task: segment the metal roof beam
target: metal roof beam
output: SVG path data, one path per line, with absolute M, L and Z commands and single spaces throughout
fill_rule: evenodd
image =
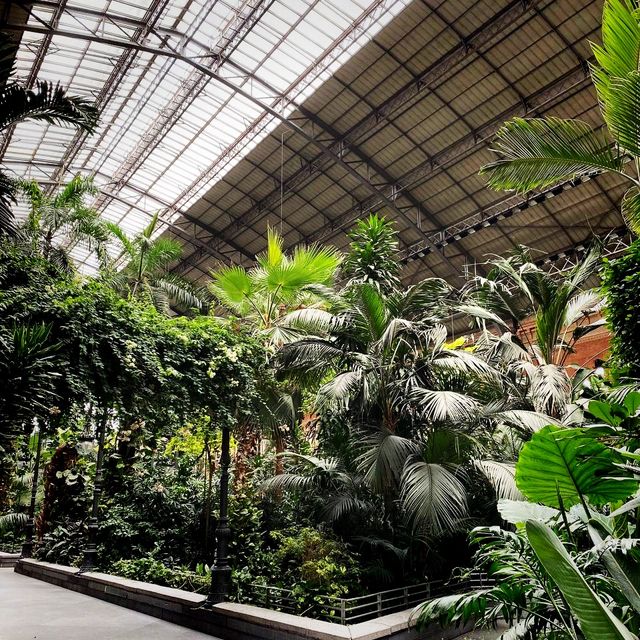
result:
M 352 142 L 376 127 L 394 111 L 407 103 L 423 92 L 430 90 L 430 85 L 439 80 L 473 54 L 481 47 L 487 44 L 538 4 L 541 0 L 513 0 L 510 4 L 477 28 L 466 40 L 461 42 L 422 73 L 419 78 L 408 83 L 382 104 L 352 127 L 328 147 L 331 151 L 342 153 L 344 148 L 351 146 Z M 284 192 L 291 191 L 320 170 L 322 157 L 317 156 L 287 179 L 284 185 Z M 239 224 L 246 224 L 280 197 L 280 190 L 274 190 L 264 198 L 251 210 L 247 212 L 238 220 Z

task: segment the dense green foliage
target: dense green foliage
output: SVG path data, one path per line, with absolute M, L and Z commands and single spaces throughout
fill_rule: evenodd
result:
M 34 442 L 43 443 L 36 513 L 36 557 L 73 566 L 81 562 L 93 487 L 97 486 L 96 430 L 106 428 L 97 538 L 100 568 L 125 577 L 204 592 L 210 583 L 220 492 L 221 426 L 231 427 L 230 551 L 234 599 L 319 616 L 333 610 L 329 601 L 463 573 L 463 582 L 450 582 L 456 592 L 427 602 L 417 610 L 419 623 L 509 625 L 502 640 L 632 640 L 640 630 L 640 435 L 638 368 L 636 289 L 640 264 L 638 244 L 604 269 L 604 291 L 592 287 L 601 261 L 598 243 L 570 271 L 538 267 L 526 246 L 488 261 L 486 275 L 472 278 L 459 290 L 437 277 L 404 286 L 397 261 L 398 239 L 393 223 L 376 214 L 355 224 L 347 253 L 321 245 L 285 247 L 284 239 L 271 229 L 253 268 L 220 265 L 201 289 L 183 281 L 170 268 L 181 255 L 181 244 L 161 234 L 158 215 L 135 237 L 102 220 L 89 204 L 93 182 L 78 176 L 53 195 L 34 183 L 21 183 L 31 210 L 17 237 L 0 242 L 0 376 L 9 383 L 0 387 L 0 542 L 15 547 L 20 541 L 34 468 Z M 594 170 L 624 171 L 623 152 L 636 156 L 634 132 L 640 10 L 629 0 L 606 0 L 603 36 L 592 72 L 614 148 L 583 123 L 555 119 L 515 120 L 498 135 L 498 160 L 485 168 L 493 187 L 526 191 Z M 578 342 L 595 326 L 605 293 L 614 340 L 614 368 L 603 373 L 566 366 Z M 76 241 L 96 250 L 102 267 L 93 279 L 78 276 L 66 253 Z M 637 179 L 625 174 L 633 184 L 622 207 L 631 222 L 640 221 Z M 450 336 L 449 321 L 454 313 L 469 321 L 469 337 Z M 490 577 L 481 588 L 470 590 L 464 580 L 479 570 Z M 532 318 L 534 332 L 522 328 Z
M 640 299 L 637 294 L 640 289 L 640 241 L 636 241 L 626 250 L 623 255 L 612 261 L 606 263 L 603 274 L 603 283 L 607 298 L 606 315 L 612 334 L 612 354 L 618 365 L 627 371 L 629 376 L 636 377 L 640 376 Z

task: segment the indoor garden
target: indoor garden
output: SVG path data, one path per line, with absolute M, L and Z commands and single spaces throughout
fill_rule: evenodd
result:
M 440 626 L 471 634 L 484 628 L 503 640 L 634 640 L 640 633 L 640 239 L 640 20 L 640 9 L 634 0 L 606 0 L 598 6 L 599 27 L 586 62 L 589 88 L 597 96 L 598 116 L 582 119 L 556 109 L 502 119 L 475 174 L 485 192 L 523 198 L 526 203 L 609 173 L 618 181 L 608 196 L 625 221 L 624 229 L 594 230 L 575 252 L 551 259 L 532 243 L 513 241 L 501 253 L 485 252 L 476 267 L 453 279 L 426 267 L 410 272 L 404 220 L 390 199 L 342 224 L 344 241 L 292 241 L 282 214 L 284 165 L 278 157 L 280 211 L 255 231 L 259 249 L 251 259 L 216 259 L 198 273 L 183 269 L 190 233 L 150 205 L 139 228 L 103 214 L 106 178 L 97 171 L 60 172 L 54 182 L 3 163 L 0 175 L 0 551 L 20 557 L 202 594 L 210 605 L 226 601 L 347 625 L 406 610 L 417 633 Z M 93 144 L 111 113 L 99 102 L 47 81 L 27 81 L 15 66 L 16 40 L 5 35 L 0 63 L 0 129 L 6 136 L 27 122 Z M 607 247 L 622 235 L 631 239 L 613 255 Z M 446 249 L 424 244 L 421 257 Z M 482 219 L 468 236 L 491 225 Z

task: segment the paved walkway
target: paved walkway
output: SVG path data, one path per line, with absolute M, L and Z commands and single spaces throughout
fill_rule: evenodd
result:
M 88 596 L 14 573 L 12 569 L 0 569 L 0 640 L 217 640 L 210 636 Z

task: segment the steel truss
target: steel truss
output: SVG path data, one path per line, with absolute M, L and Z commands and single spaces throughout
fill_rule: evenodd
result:
M 210 227 L 193 218 L 188 217 L 180 208 L 212 180 L 266 122 L 270 117 L 278 120 L 318 149 L 321 153 L 344 167 L 346 171 L 372 192 L 377 193 L 376 188 L 347 164 L 336 154 L 327 149 L 319 139 L 316 122 L 300 123 L 288 119 L 286 114 L 298 108 L 291 96 L 300 90 L 300 83 L 308 82 L 322 72 L 338 54 L 337 47 L 347 48 L 392 4 L 393 0 L 380 0 L 371 4 L 361 17 L 327 49 L 323 58 L 307 69 L 300 79 L 284 93 L 277 92 L 270 86 L 228 59 L 222 59 L 219 52 L 205 51 L 201 57 L 207 61 L 206 65 L 181 53 L 180 48 L 172 44 L 171 37 L 180 37 L 175 33 L 157 33 L 152 28 L 145 30 L 145 39 L 133 38 L 123 39 L 100 35 L 96 32 L 76 32 L 58 28 L 57 23 L 50 23 L 43 25 L 3 25 L 4 30 L 42 33 L 48 39 L 56 35 L 84 40 L 123 48 L 126 52 L 144 52 L 181 61 L 191 66 L 194 70 L 185 87 L 185 94 L 196 92 L 199 84 L 212 79 L 259 107 L 262 113 L 256 120 L 250 123 L 240 137 L 221 153 L 217 162 L 202 174 L 169 205 L 164 213 L 172 221 L 181 216 L 210 233 Z M 171 125 L 183 110 L 176 100 L 175 111 L 153 125 L 141 144 L 132 153 L 118 173 L 122 181 L 115 185 L 117 190 L 125 184 L 126 176 L 130 174 L 137 163 L 142 162 L 148 150 Z M 142 26 L 132 19 L 123 20 L 118 16 L 103 14 L 104 19 L 115 25 L 120 25 L 122 30 L 136 28 L 136 34 Z M 238 248 L 235 243 L 220 239 L 219 231 L 217 245 L 211 249 L 215 256 L 225 243 L 234 248 Z M 244 28 L 236 27 L 235 33 L 241 33 Z M 148 44 L 155 37 L 157 44 Z M 62 172 L 70 163 L 65 162 Z M 254 11 L 250 17 L 258 15 Z
M 589 177 L 577 179 L 496 212 L 479 211 L 461 222 L 436 231 L 422 231 L 423 207 L 410 193 L 411 187 L 435 175 L 491 138 L 504 121 L 513 116 L 534 111 L 583 85 L 587 77 L 586 63 L 580 59 L 574 69 L 532 96 L 520 96 L 512 107 L 396 180 L 363 153 L 356 145 L 358 138 L 374 129 L 397 109 L 433 87 L 431 86 L 529 12 L 540 14 L 538 0 L 515 0 L 477 29 L 417 78 L 343 135 L 297 104 L 293 97 L 302 84 L 317 76 L 331 63 L 337 47 L 349 45 L 386 9 L 391 0 L 381 0 L 373 5 L 326 51 L 324 56 L 284 92 L 279 92 L 228 58 L 234 42 L 250 29 L 266 9 L 264 2 L 246 0 L 216 47 L 206 48 L 186 34 L 169 29 L 154 27 L 167 2 L 156 1 L 143 21 L 42 0 L 35 0 L 34 5 L 58 7 L 51 22 L 43 25 L 3 25 L 4 30 L 43 33 L 43 53 L 54 35 L 59 35 L 121 47 L 123 53 L 99 99 L 102 107 L 114 92 L 135 55 L 144 52 L 190 64 L 192 71 L 169 106 L 149 128 L 116 173 L 114 188 L 105 191 L 98 202 L 102 207 L 111 198 L 115 199 L 130 177 L 180 117 L 194 98 L 213 79 L 259 107 L 262 112 L 233 143 L 223 150 L 214 165 L 198 176 L 172 203 L 162 203 L 161 221 L 175 233 L 196 247 L 195 253 L 185 259 L 182 268 L 195 267 L 207 255 L 226 260 L 225 246 L 253 260 L 247 251 L 233 240 L 233 235 L 273 209 L 283 194 L 291 193 L 304 182 L 333 165 L 337 165 L 369 191 L 370 196 L 355 207 L 336 215 L 326 229 L 306 236 L 307 241 L 328 240 L 367 212 L 384 206 L 409 219 L 424 233 L 425 238 L 402 253 L 404 263 L 435 252 L 452 274 L 459 275 L 461 270 L 444 255 L 444 248 L 467 236 L 586 181 Z M 220 231 L 189 215 L 185 210 L 192 198 L 214 179 L 245 146 L 272 118 L 277 120 L 319 151 L 312 160 L 301 159 L 302 167 L 270 193 Z M 82 33 L 58 28 L 60 10 L 76 15 L 97 15 L 122 31 L 124 38 L 106 37 L 97 32 Z M 83 141 L 78 136 L 55 177 L 60 177 L 70 166 Z M 197 46 L 204 51 L 197 59 L 184 53 L 187 44 Z

